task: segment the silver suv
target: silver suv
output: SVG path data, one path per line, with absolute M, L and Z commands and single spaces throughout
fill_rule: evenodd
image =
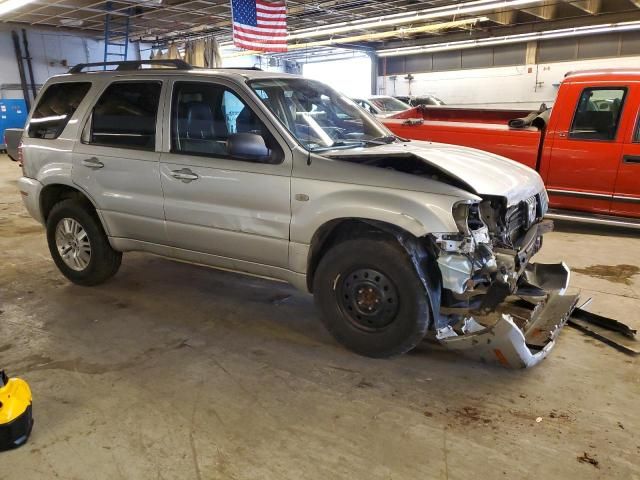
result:
M 412 350 L 430 330 L 443 345 L 486 360 L 519 367 L 533 365 L 547 354 L 566 315 L 558 315 L 557 295 L 567 286 L 568 270 L 563 266 L 530 264 L 550 226 L 544 219 L 548 199 L 539 175 L 533 170 L 495 155 L 468 148 L 398 138 L 351 100 L 319 82 L 286 74 L 234 69 L 200 70 L 179 61 L 153 62 L 122 62 L 116 65 L 79 65 L 47 81 L 35 103 L 17 151 L 24 171 L 18 185 L 29 213 L 46 226 L 49 249 L 57 267 L 71 282 L 94 286 L 112 277 L 119 269 L 123 252 L 140 251 L 286 281 L 314 295 L 327 328 L 339 342 L 360 354 L 382 358 Z M 552 319 L 539 308 L 529 321 L 517 323 L 510 314 L 487 316 L 514 294 L 556 309 Z

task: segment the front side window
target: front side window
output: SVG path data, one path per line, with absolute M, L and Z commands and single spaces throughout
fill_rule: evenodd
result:
M 155 81 L 140 81 L 138 82 L 113 82 L 104 92 L 94 107 L 91 118 L 89 143 L 112 147 L 140 149 L 153 151 L 155 147 L 156 131 L 156 121 L 161 89 L 161 82 Z
M 318 151 L 336 148 L 354 148 L 386 143 L 395 139 L 391 132 L 369 115 L 364 112 L 351 100 L 318 81 L 301 78 L 272 78 L 250 81 L 249 85 L 264 103 L 294 137 L 306 148 L 311 151 Z
M 586 88 L 582 92 L 577 106 L 569 136 L 573 139 L 611 141 L 615 139 L 624 103 L 627 88 Z
M 57 138 L 62 132 L 79 105 L 91 87 L 91 83 L 87 82 L 75 82 L 71 83 L 61 83 L 50 85 L 43 94 L 35 108 L 30 121 L 28 129 L 28 135 L 30 138 L 53 139 Z
M 635 130 L 634 139 L 634 143 L 640 143 L 640 117 L 639 115 Z
M 272 156 L 269 160 L 270 163 L 278 163 L 282 159 L 281 150 L 275 139 L 249 106 L 233 91 L 221 85 L 203 82 L 176 82 L 173 91 L 171 121 L 172 143 L 172 152 L 207 156 L 232 158 L 227 151 L 227 140 L 232 134 L 247 133 L 257 134 L 263 138 L 267 147 L 272 151 Z

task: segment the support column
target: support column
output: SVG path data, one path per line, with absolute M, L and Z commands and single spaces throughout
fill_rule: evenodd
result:
M 367 54 L 371 60 L 371 82 L 370 87 L 372 96 L 377 94 L 377 89 L 378 67 L 378 58 L 375 51 L 368 51 Z

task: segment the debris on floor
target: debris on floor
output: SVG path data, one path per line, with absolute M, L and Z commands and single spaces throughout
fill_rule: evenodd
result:
M 583 454 L 579 456 L 577 456 L 577 460 L 581 463 L 585 463 L 593 465 L 596 468 L 600 468 L 599 465 L 599 461 L 593 457 L 588 454 L 587 452 L 583 452 Z
M 636 355 L 640 354 L 640 345 L 636 338 L 637 331 L 618 321 L 589 312 L 580 308 L 576 308 L 569 319 L 568 324 L 579 331 L 600 341 L 624 353 L 631 355 Z
M 619 321 L 590 312 L 583 308 L 590 303 L 592 299 L 588 299 L 579 307 L 575 307 L 567 320 L 567 324 L 587 335 L 592 337 L 624 353 L 635 356 L 640 354 L 640 342 L 636 339 L 637 330 L 631 328 L 627 325 Z M 521 299 L 514 303 L 514 306 L 525 308 L 534 308 L 533 304 L 526 300 Z

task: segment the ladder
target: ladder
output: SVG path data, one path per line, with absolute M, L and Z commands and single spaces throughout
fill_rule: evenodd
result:
M 127 58 L 129 39 L 129 31 L 131 8 L 113 13 L 113 2 L 107 1 L 106 8 L 104 34 L 104 63 L 113 60 L 126 60 Z

